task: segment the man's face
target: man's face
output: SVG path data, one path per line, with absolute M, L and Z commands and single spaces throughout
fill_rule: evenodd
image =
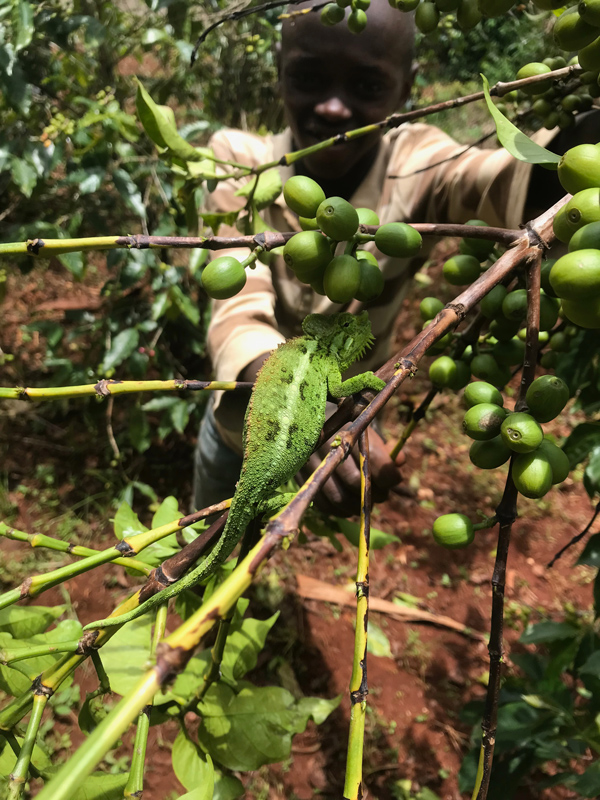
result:
M 304 148 L 337 134 L 379 121 L 400 108 L 407 98 L 412 83 L 410 55 L 402 52 L 399 40 L 410 43 L 411 32 L 402 31 L 398 36 L 397 18 L 400 12 L 390 9 L 396 15 L 391 26 L 386 12 L 378 16 L 370 13 L 367 29 L 357 37 L 350 33 L 343 22 L 331 29 L 321 24 L 317 14 L 311 13 L 286 30 L 283 41 L 280 68 L 280 86 L 286 113 L 297 148 Z M 306 158 L 304 162 L 313 176 L 325 180 L 340 179 L 365 158 L 371 157 L 383 133 L 379 130 L 349 142 L 329 148 Z

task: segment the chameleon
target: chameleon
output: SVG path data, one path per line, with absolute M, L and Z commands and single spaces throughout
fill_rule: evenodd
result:
M 370 370 L 342 381 L 342 373 L 361 357 L 373 340 L 369 318 L 365 311 L 357 316 L 344 312 L 327 315 L 311 314 L 304 319 L 302 325 L 303 335 L 293 338 L 278 346 L 265 361 L 257 376 L 246 412 L 243 431 L 243 459 L 240 476 L 223 533 L 210 554 L 195 569 L 171 586 L 164 589 L 128 613 L 88 624 L 85 629 L 95 629 L 123 624 L 162 604 L 172 597 L 193 586 L 214 572 L 231 554 L 250 522 L 265 506 L 277 488 L 296 475 L 315 449 L 326 417 L 327 397 L 340 398 L 369 388 L 379 392 L 386 384 Z

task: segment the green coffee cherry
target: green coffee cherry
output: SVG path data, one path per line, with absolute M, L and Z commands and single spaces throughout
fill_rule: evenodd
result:
M 588 188 L 600 187 L 600 150 L 595 144 L 582 144 L 571 148 L 562 156 L 557 168 L 558 178 L 564 190 L 573 194 Z
M 481 469 L 494 469 L 503 465 L 509 458 L 512 452 L 506 445 L 499 434 L 498 436 L 486 441 L 474 441 L 471 446 L 469 452 L 469 456 L 472 463 L 477 467 Z
M 577 9 L 582 20 L 596 27 L 600 27 L 600 3 L 596 0 L 580 0 Z
M 321 202 L 316 212 L 316 219 L 322 231 L 328 236 L 336 241 L 346 241 L 352 238 L 357 231 L 359 222 L 358 215 L 353 206 L 347 201 L 340 197 L 330 197 Z
M 570 469 L 570 465 L 569 458 L 563 450 L 552 442 L 545 438 L 536 452 L 545 457 L 550 464 L 552 471 L 552 485 L 562 483 L 568 476 Z
M 477 356 L 471 361 L 471 370 L 473 375 L 482 380 L 490 383 L 499 388 L 503 387 L 510 381 L 511 375 L 509 368 L 498 364 L 492 355 L 483 353 Z
M 569 202 L 563 207 L 565 212 L 565 226 L 569 233 L 569 239 L 578 230 L 585 225 L 592 222 L 600 220 L 600 188 L 594 187 L 582 190 L 573 196 Z
M 452 342 L 452 332 L 448 332 L 440 339 L 428 348 L 425 355 L 434 355 L 438 353 L 443 352 Z M 430 324 L 431 320 L 428 320 L 423 323 L 423 330 Z
M 481 262 L 485 261 L 491 254 L 495 245 L 495 241 L 466 237 L 461 240 L 460 247 L 464 245 L 466 254 L 470 254 L 477 258 Z M 486 221 L 474 219 L 467 221 L 466 225 L 485 227 L 487 226 Z
M 533 77 L 551 72 L 550 68 L 546 65 L 540 62 L 530 62 L 519 69 L 516 76 L 517 80 Z M 550 80 L 521 87 L 522 91 L 528 95 L 537 95 L 542 94 L 552 87 L 552 81 Z
M 463 397 L 464 401 L 468 408 L 481 404 L 493 404 L 502 407 L 504 402 L 501 394 L 496 387 L 491 384 L 484 381 L 476 381 L 469 384 L 466 388 Z
M 424 34 L 430 33 L 436 29 L 439 23 L 440 15 L 435 3 L 424 0 L 416 7 L 415 18 L 415 24 L 419 31 Z
M 539 324 L 540 332 L 540 337 L 546 332 L 552 329 L 558 320 L 560 302 L 557 298 L 551 297 L 543 293 L 540 297 L 540 320 Z
M 600 328 L 600 297 L 595 297 L 586 301 L 582 300 L 562 300 L 562 307 L 563 316 L 573 323 L 585 329 L 596 329 Z M 542 362 L 545 356 L 554 356 L 554 365 L 556 362 L 557 354 L 553 352 L 544 354 L 541 362 L 543 367 L 547 365 Z
M 520 327 L 520 320 L 510 320 L 503 316 L 499 316 L 492 321 L 489 326 L 489 333 L 500 341 L 508 341 L 516 335 Z
M 570 252 L 558 259 L 550 271 L 550 282 L 553 289 L 560 299 L 573 301 L 580 300 L 585 302 L 600 295 L 600 251 L 593 249 L 584 249 Z
M 356 211 L 358 215 L 360 225 L 366 225 L 371 226 L 380 225 L 380 221 L 378 216 L 376 212 L 368 208 L 357 208 Z
M 515 486 L 520 493 L 528 498 L 539 499 L 545 495 L 552 488 L 553 476 L 552 468 L 547 458 L 541 452 L 537 451 L 522 454 L 516 457 L 513 463 L 512 475 Z
M 558 352 L 568 352 L 570 348 L 570 340 L 564 332 L 559 331 L 553 334 L 550 339 L 549 344 L 551 350 Z
M 596 221 L 583 226 L 573 234 L 569 242 L 568 248 L 569 252 L 576 250 L 591 249 L 600 250 L 600 221 Z M 599 149 L 599 158 L 600 156 L 600 147 Z
M 552 350 L 547 352 L 543 353 L 540 359 L 540 364 L 543 368 L 548 369 L 553 369 L 556 367 L 558 360 L 558 354 Z
M 301 217 L 311 219 L 315 217 L 318 207 L 325 198 L 325 194 L 317 182 L 306 176 L 300 175 L 294 175 L 285 182 L 283 189 L 284 199 L 289 208 Z M 331 2 L 323 11 L 329 8 L 335 8 L 342 13 L 342 19 L 344 11 Z
M 570 239 L 574 232 L 574 230 L 572 230 L 566 215 L 566 206 L 562 206 L 555 216 L 553 222 L 553 231 L 556 237 L 563 243 L 569 243 Z
M 323 281 L 324 290 L 328 298 L 334 302 L 343 304 L 348 302 L 355 297 L 360 286 L 361 268 L 358 260 L 349 255 L 340 255 L 331 260 L 325 270 Z
M 320 19 L 322 23 L 327 26 L 334 26 L 343 20 L 345 15 L 344 9 L 339 6 L 335 3 L 330 3 L 324 7 L 321 12 Z
M 525 318 L 527 314 L 527 293 L 525 289 L 517 289 L 507 294 L 502 304 L 502 310 L 503 314 L 507 319 L 518 322 Z
M 480 301 L 480 309 L 482 314 L 488 319 L 492 319 L 500 314 L 502 309 L 502 304 L 508 293 L 506 287 L 500 284 L 498 284 L 490 290 L 490 292 Z
M 561 413 L 569 399 L 569 389 L 566 383 L 558 377 L 549 375 L 544 375 L 533 381 L 526 392 L 526 402 L 530 412 L 538 422 L 545 423 L 554 419 Z
M 482 20 L 482 15 L 478 7 L 477 0 L 460 0 L 456 17 L 459 28 L 463 31 L 467 31 L 473 29 Z
M 201 282 L 204 289 L 209 296 L 214 299 L 226 299 L 234 296 L 239 293 L 246 283 L 246 271 L 238 260 L 230 256 L 224 256 L 212 260 L 204 269 L 201 276 Z
M 359 250 L 359 249 L 355 251 L 355 256 L 359 261 L 364 259 L 374 266 L 379 267 L 379 264 L 377 259 L 373 253 L 369 251 L 365 250 Z
M 495 17 L 502 16 L 510 10 L 514 4 L 513 0 L 478 0 L 478 8 L 485 17 Z
M 420 304 L 420 312 L 421 318 L 425 321 L 431 320 L 444 308 L 444 304 L 438 298 L 432 297 L 425 297 Z
M 526 453 L 531 452 L 539 447 L 543 439 L 543 432 L 541 427 L 537 421 L 529 414 L 522 412 L 515 412 L 508 415 L 502 424 L 501 429 L 501 433 L 503 440 L 508 447 L 518 453 Z
M 367 258 L 357 259 L 360 266 L 360 281 L 358 289 L 355 294 L 356 299 L 362 302 L 369 302 L 381 295 L 384 287 L 384 279 L 378 264 L 373 265 Z
M 553 34 L 555 42 L 561 49 L 569 52 L 578 51 L 591 43 L 598 36 L 598 29 L 588 23 L 580 17 L 577 7 L 570 7 L 556 20 L 554 27 Z
M 296 234 L 286 243 L 283 249 L 283 257 L 285 262 L 296 274 L 302 281 L 308 277 L 309 283 L 313 274 L 325 268 L 332 258 L 331 247 L 325 236 L 316 231 L 305 231 Z
M 310 231 L 319 230 L 319 226 L 317 222 L 315 217 L 310 218 L 299 216 L 299 222 L 300 226 L 303 231 Z
M 410 258 L 417 254 L 422 245 L 422 236 L 412 227 L 404 223 L 388 223 L 379 227 L 375 235 L 375 245 L 382 253 L 388 256 L 398 258 Z
M 429 372 L 429 377 L 432 383 L 439 388 L 444 388 L 448 387 L 457 374 L 457 362 L 448 356 L 440 356 L 430 365 Z
M 467 516 L 460 514 L 454 513 L 440 516 L 433 522 L 433 535 L 435 542 L 450 549 L 454 549 L 463 548 L 469 545 L 474 539 L 474 532 L 473 525 Z
M 541 262 L 541 286 L 545 293 L 551 297 L 556 297 L 556 295 L 550 284 L 549 278 L 550 272 L 553 266 L 557 259 L 548 259 Z
M 452 11 L 456 11 L 460 3 L 460 0 L 435 0 L 435 4 L 440 12 L 447 13 Z
M 419 4 L 421 0 L 396 0 L 395 4 L 399 11 L 407 13 L 415 10 Z
M 471 376 L 470 365 L 461 359 L 456 362 L 456 372 L 454 376 L 448 383 L 448 388 L 456 392 L 461 390 L 469 383 Z
M 474 256 L 459 254 L 446 261 L 443 266 L 443 273 L 446 280 L 453 285 L 462 285 L 469 284 L 478 278 L 481 273 L 480 261 Z
M 350 32 L 354 34 L 359 34 L 366 28 L 368 19 L 364 10 L 356 9 L 351 12 L 347 21 L 347 25 Z
M 469 408 L 464 417 L 462 425 L 463 431 L 471 438 L 478 441 L 483 441 L 492 439 L 499 435 L 502 423 L 508 414 L 505 409 L 497 405 L 489 403 L 482 403 Z
M 525 343 L 517 337 L 514 337 L 507 341 L 500 341 L 495 344 L 492 350 L 492 353 L 497 362 L 502 365 L 513 366 L 523 363 L 525 352 Z

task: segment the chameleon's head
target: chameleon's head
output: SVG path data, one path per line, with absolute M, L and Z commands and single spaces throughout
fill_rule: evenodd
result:
M 323 345 L 328 348 L 331 354 L 337 357 L 342 372 L 361 357 L 373 341 L 370 322 L 367 312 L 363 312 L 356 316 L 346 312 L 337 313 L 330 315 L 313 314 L 306 317 L 302 324 L 303 330 L 306 335 L 316 339 Z

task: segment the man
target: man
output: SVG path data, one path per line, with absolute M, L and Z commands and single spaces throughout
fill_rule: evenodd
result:
M 354 37 L 342 23 L 332 28 L 324 27 L 314 12 L 284 23 L 280 56 L 280 87 L 289 128 L 280 135 L 263 137 L 226 129 L 216 134 L 211 143 L 218 158 L 256 166 L 337 134 L 373 123 L 400 109 L 409 97 L 413 78 L 414 32 L 412 17 L 390 7 L 386 0 L 372 0 L 365 32 Z M 489 224 L 516 228 L 523 218 L 531 167 L 512 158 L 505 150 L 472 150 L 433 169 L 418 172 L 465 149 L 435 127 L 416 123 L 392 130 L 383 136 L 381 130 L 309 156 L 292 167 L 280 169 L 283 182 L 294 173 L 306 174 L 318 181 L 328 196 L 343 196 L 356 206 L 375 209 L 382 223 L 394 221 L 419 222 L 447 221 L 464 222 L 473 217 L 485 219 Z M 249 273 L 243 292 L 228 300 L 215 302 L 207 340 L 218 380 L 253 381 L 266 356 L 282 341 L 300 332 L 300 322 L 309 313 L 332 313 L 342 308 L 295 279 L 280 256 L 268 266 L 260 265 Z M 201 427 L 195 466 L 195 504 L 199 508 L 231 494 L 240 466 L 242 420 L 248 397 L 232 392 L 217 396 Z M 367 306 L 377 342 L 356 368 L 356 372 L 379 367 L 389 354 L 393 324 L 415 268 L 408 261 L 377 255 L 386 281 L 382 296 Z M 350 500 L 359 486 L 359 472 L 350 458 L 325 486 L 326 507 L 337 513 L 351 513 L 356 507 Z M 371 431 L 370 439 L 375 497 L 384 495 L 401 477 L 390 459 L 382 439 Z M 210 211 L 227 211 L 240 208 L 244 201 L 233 194 L 242 182 L 221 183 L 208 200 Z M 297 219 L 280 198 L 262 214 L 269 225 L 280 231 L 300 230 Z M 237 235 L 237 230 L 220 228 L 219 235 Z M 225 252 L 243 259 L 248 253 L 243 250 Z M 556 198 L 562 194 L 554 176 Z

